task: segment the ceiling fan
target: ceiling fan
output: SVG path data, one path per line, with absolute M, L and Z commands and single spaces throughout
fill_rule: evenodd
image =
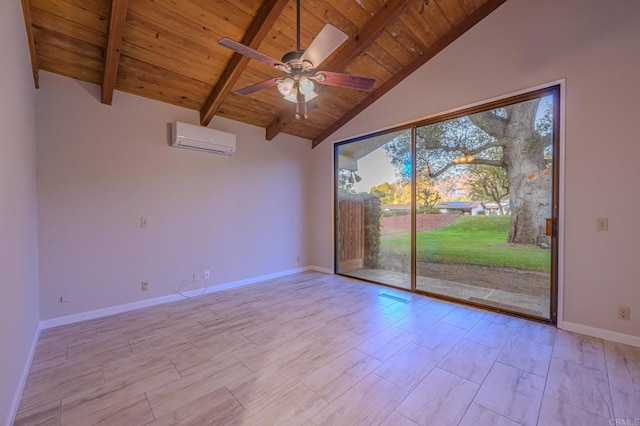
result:
M 244 88 L 233 92 L 242 95 L 247 95 L 266 88 L 276 86 L 285 99 L 296 103 L 296 118 L 308 118 L 307 102 L 316 97 L 314 82 L 324 85 L 355 89 L 365 91 L 371 91 L 376 79 L 334 72 L 317 70 L 321 63 L 343 44 L 348 39 L 347 35 L 337 28 L 327 23 L 305 51 L 300 48 L 300 0 L 297 0 L 297 43 L 296 50 L 285 54 L 280 61 L 266 55 L 240 43 L 228 38 L 224 38 L 218 41 L 219 44 L 240 54 L 267 64 L 284 73 L 285 77 L 273 78 Z

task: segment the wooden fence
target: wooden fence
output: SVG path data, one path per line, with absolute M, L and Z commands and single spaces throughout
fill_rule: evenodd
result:
M 379 233 L 380 227 L 379 214 L 372 214 L 372 209 L 380 210 L 380 204 L 377 197 L 357 197 L 341 198 L 338 203 L 338 212 L 339 216 L 338 227 L 338 272 L 346 272 L 369 267 L 375 267 L 377 263 L 377 252 L 379 245 Z

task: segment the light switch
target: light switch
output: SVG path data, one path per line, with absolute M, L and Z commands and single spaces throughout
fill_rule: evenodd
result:
M 599 231 L 608 231 L 608 218 L 597 218 L 596 221 L 596 230 Z
M 148 218 L 146 217 L 141 217 L 140 222 L 140 227 L 143 228 L 147 228 L 148 226 Z

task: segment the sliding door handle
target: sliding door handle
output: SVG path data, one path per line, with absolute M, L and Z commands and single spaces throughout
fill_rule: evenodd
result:
M 548 236 L 557 236 L 556 223 L 555 219 L 551 218 L 547 218 L 546 220 L 546 224 L 545 235 Z

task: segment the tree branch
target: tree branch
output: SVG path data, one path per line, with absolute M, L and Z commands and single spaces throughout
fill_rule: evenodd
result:
M 449 163 L 441 169 L 436 172 L 429 172 L 429 177 L 434 178 L 434 179 L 438 177 L 444 173 L 456 164 L 452 163 Z
M 501 140 L 494 142 L 487 143 L 477 148 L 470 150 L 460 150 L 466 155 L 475 155 L 484 151 L 491 148 L 495 148 L 502 147 L 506 146 L 506 141 L 505 139 L 501 139 Z
M 506 146 L 507 142 L 505 138 L 493 142 L 489 142 L 484 144 L 479 147 L 471 149 L 465 147 L 457 143 L 451 146 L 442 145 L 435 140 L 431 141 L 426 138 L 421 139 L 425 142 L 425 149 L 437 149 L 441 150 L 445 152 L 452 152 L 459 151 L 466 155 L 475 155 L 484 151 L 491 148 L 497 148 Z M 421 149 L 422 147 L 418 145 L 418 149 Z
M 434 179 L 440 176 L 452 167 L 457 165 L 468 164 L 479 164 L 500 167 L 504 167 L 504 163 L 500 160 L 478 159 L 474 158 L 471 162 L 463 163 L 455 164 L 457 163 L 450 162 L 445 166 L 439 170 L 435 172 L 429 171 L 429 177 Z
M 501 139 L 504 137 L 507 127 L 508 119 L 498 116 L 492 110 L 473 114 L 468 116 L 469 120 L 478 127 L 490 135 L 497 139 Z
M 473 160 L 465 164 L 477 164 L 493 166 L 500 167 L 504 167 L 504 164 L 502 160 L 493 160 L 477 158 L 474 158 Z

